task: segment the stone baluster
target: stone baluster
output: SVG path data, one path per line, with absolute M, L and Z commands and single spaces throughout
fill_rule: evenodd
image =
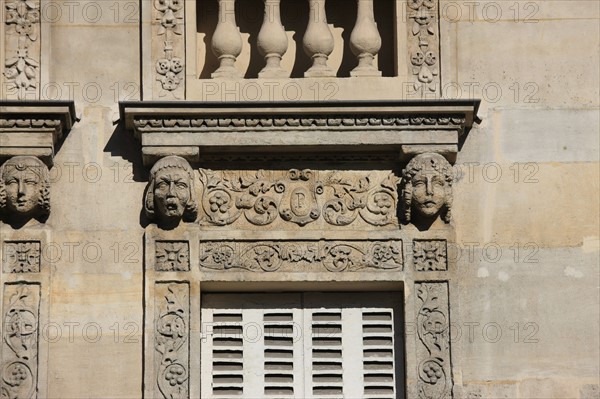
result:
M 218 58 L 220 62 L 220 66 L 216 71 L 211 74 L 212 78 L 221 78 L 230 79 L 241 78 L 242 74 L 235 68 L 235 61 L 240 54 L 242 49 L 242 37 L 236 24 L 235 13 L 235 0 L 218 0 L 219 10 L 219 16 L 217 26 L 212 39 L 212 51 Z
M 305 77 L 330 77 L 335 76 L 335 72 L 327 65 L 327 61 L 334 48 L 334 39 L 327 22 L 325 7 L 326 0 L 309 0 L 310 8 L 308 26 L 303 41 L 304 49 L 307 55 L 311 57 L 313 61 L 313 65 L 304 74 Z
M 381 37 L 379 33 L 374 19 L 373 0 L 357 0 L 358 5 L 357 18 L 355 26 L 350 37 L 350 47 L 353 53 L 358 59 L 358 66 L 351 71 L 351 76 L 355 77 L 360 76 L 381 76 L 381 72 L 373 64 L 374 59 L 381 47 Z
M 280 0 L 264 0 L 265 6 L 263 23 L 257 39 L 257 46 L 260 54 L 264 56 L 266 61 L 266 65 L 259 73 L 259 78 L 286 78 L 290 76 L 290 73 L 284 70 L 280 65 L 282 57 L 286 52 L 288 48 L 288 38 L 280 19 Z

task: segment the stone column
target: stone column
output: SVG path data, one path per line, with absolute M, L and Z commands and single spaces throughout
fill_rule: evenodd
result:
M 288 48 L 288 39 L 284 29 L 281 23 L 280 12 L 280 0 L 264 0 L 265 6 L 263 23 L 257 39 L 257 44 L 259 52 L 265 57 L 266 65 L 259 73 L 259 78 L 288 78 L 291 74 L 284 70 L 280 65 L 282 57 L 286 52 Z
M 303 42 L 305 53 L 313 59 L 313 64 L 311 68 L 304 73 L 305 77 L 335 77 L 335 72 L 327 64 L 328 57 L 332 52 L 334 48 L 334 39 L 327 22 L 325 7 L 326 0 L 309 0 L 310 9 L 308 26 L 304 38 Z
M 381 38 L 374 19 L 373 0 L 357 0 L 358 7 L 356 24 L 350 36 L 350 47 L 353 53 L 358 59 L 358 66 L 351 71 L 351 76 L 355 77 L 360 76 L 381 76 L 381 72 L 373 65 L 374 56 L 377 54 L 381 47 Z
M 212 78 L 219 78 L 232 79 L 241 78 L 242 74 L 235 68 L 234 64 L 242 49 L 242 38 L 236 23 L 235 14 L 235 0 L 218 0 L 219 8 L 219 16 L 217 26 L 212 39 L 212 52 L 219 58 L 220 64 L 219 68 L 211 74 Z

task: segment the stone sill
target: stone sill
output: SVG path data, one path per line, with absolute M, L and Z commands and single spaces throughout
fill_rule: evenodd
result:
M 217 160 L 225 155 L 243 154 L 249 161 L 252 155 L 261 156 L 266 154 L 283 159 L 303 154 L 309 159 L 315 153 L 326 153 L 333 156 L 366 155 L 374 160 L 387 157 L 399 160 L 427 151 L 439 152 L 453 162 L 473 123 L 478 123 L 477 112 L 481 100 L 423 100 L 419 101 L 369 101 L 226 103 L 204 102 L 120 102 L 120 116 L 127 129 L 133 131 L 136 138 L 141 141 L 144 164 L 150 165 L 163 156 L 179 155 L 194 163 L 203 160 Z

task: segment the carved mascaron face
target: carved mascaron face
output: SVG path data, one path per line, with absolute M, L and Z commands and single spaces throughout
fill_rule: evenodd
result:
M 446 183 L 443 176 L 438 172 L 432 169 L 427 169 L 418 173 L 413 177 L 412 182 L 413 189 L 412 192 L 412 204 L 415 210 L 427 217 L 432 217 L 438 214 L 446 202 Z
M 170 219 L 182 219 L 187 204 L 190 199 L 190 179 L 187 172 L 175 167 L 168 167 L 159 171 L 155 176 L 154 191 L 155 210 L 161 218 Z
M 193 170 L 186 160 L 177 156 L 168 156 L 159 160 L 153 167 L 150 172 L 150 180 L 145 199 L 144 205 L 146 214 L 150 219 L 154 219 L 165 227 L 178 224 L 180 220 L 190 222 L 195 220 L 197 213 L 197 205 L 196 200 L 193 196 L 194 191 L 193 174 Z
M 450 210 L 452 199 L 451 185 L 453 173 L 451 165 L 448 162 L 442 155 L 434 153 L 426 153 L 415 156 L 408 164 L 403 173 L 403 195 L 406 221 L 414 221 L 415 219 L 428 220 L 434 220 L 440 213 L 446 222 L 450 222 Z
M 47 168 L 43 163 L 36 158 L 32 157 L 19 157 L 10 158 L 2 167 L 1 179 L 5 198 L 3 206 L 9 215 L 20 217 L 33 217 L 48 211 L 44 204 L 48 202 L 44 195 L 44 188 L 47 188 L 48 183 L 47 178 L 48 173 Z

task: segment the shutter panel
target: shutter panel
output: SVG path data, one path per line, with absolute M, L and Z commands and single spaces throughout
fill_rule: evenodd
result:
M 202 313 L 203 336 L 201 360 L 202 398 L 394 398 L 403 394 L 398 380 L 403 373 L 397 374 L 396 365 L 402 370 L 398 350 L 400 342 L 395 342 L 396 331 L 401 322 L 401 300 L 386 293 L 355 294 L 304 293 L 299 294 L 203 294 Z

